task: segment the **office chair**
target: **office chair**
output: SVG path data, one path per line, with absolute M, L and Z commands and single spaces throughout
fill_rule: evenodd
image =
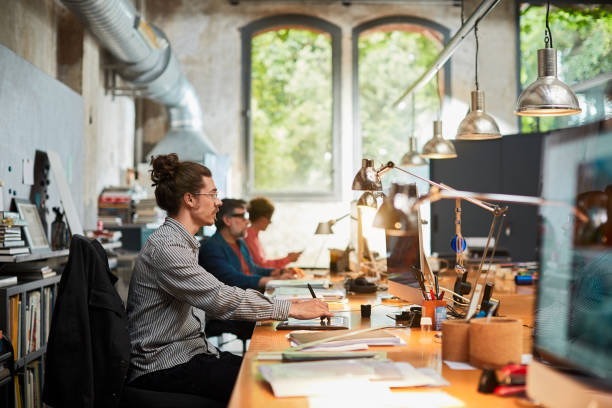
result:
M 195 408 L 222 407 L 223 403 L 197 395 L 151 391 L 123 385 L 127 371 L 129 355 L 129 337 L 126 310 L 113 285 L 117 279 L 109 272 L 107 255 L 100 243 L 75 234 L 72 238 L 67 266 L 62 274 L 52 319 L 47 349 L 43 396 L 44 402 L 50 406 L 64 406 L 138 408 Z M 69 348 L 75 344 L 84 344 L 75 351 Z M 102 347 L 105 353 L 101 356 L 95 353 Z M 100 375 L 99 381 L 92 381 L 95 374 Z M 74 338 L 81 336 L 79 343 L 74 343 Z M 100 382 L 106 386 L 100 389 Z

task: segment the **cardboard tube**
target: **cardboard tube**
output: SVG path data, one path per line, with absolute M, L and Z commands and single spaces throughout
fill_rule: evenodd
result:
M 522 355 L 522 320 L 498 317 L 492 319 L 488 324 L 486 319 L 472 319 L 469 325 L 469 348 L 470 364 L 480 368 L 489 368 L 498 369 L 510 363 L 515 363 L 520 364 Z
M 462 362 L 469 362 L 469 323 L 465 320 L 447 320 L 442 323 L 442 356 L 443 360 Z

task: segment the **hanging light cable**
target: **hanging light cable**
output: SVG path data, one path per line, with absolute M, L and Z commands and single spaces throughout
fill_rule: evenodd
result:
M 546 12 L 545 48 L 538 50 L 538 78 L 521 93 L 516 104 L 515 114 L 522 116 L 562 116 L 580 113 L 581 109 L 575 94 L 567 85 L 558 79 L 557 74 L 557 52 L 553 45 L 552 33 L 549 24 L 550 0 L 548 0 Z
M 456 158 L 457 156 L 455 148 L 452 142 L 444 139 L 442 135 L 442 123 L 441 118 L 443 101 L 439 83 L 438 84 L 437 94 L 438 92 L 439 105 L 438 120 L 434 121 L 433 126 L 433 137 L 424 145 L 422 155 L 424 158 L 435 159 L 445 159 Z
M 463 140 L 483 140 L 500 138 L 501 134 L 498 126 L 494 118 L 484 112 L 484 92 L 479 88 L 478 75 L 478 61 L 479 49 L 478 26 L 478 21 L 474 27 L 474 31 L 476 47 L 475 52 L 475 86 L 476 90 L 471 92 L 471 109 L 460 124 L 458 129 L 456 139 Z
M 415 132 L 415 103 L 414 92 L 411 96 L 411 120 L 409 142 L 409 151 L 402 157 L 401 161 L 401 165 L 409 167 L 413 167 L 427 165 L 428 163 L 417 151 Z

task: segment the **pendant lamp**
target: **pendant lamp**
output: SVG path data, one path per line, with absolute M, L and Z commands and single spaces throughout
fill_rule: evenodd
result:
M 422 156 L 426 158 L 435 159 L 448 159 L 457 157 L 456 151 L 452 142 L 445 140 L 442 136 L 442 120 L 433 121 L 433 138 L 428 141 L 423 148 Z
M 409 141 L 409 149 L 407 153 L 405 153 L 401 160 L 401 165 L 409 167 L 413 167 L 427 165 L 428 163 L 417 151 L 417 140 L 414 136 L 415 122 L 415 100 L 414 93 L 412 93 L 411 98 L 411 127 Z
M 476 44 L 475 61 L 475 84 L 476 90 L 471 92 L 471 106 L 470 110 L 459 126 L 457 133 L 456 139 L 461 140 L 484 140 L 501 138 L 501 134 L 498 126 L 494 118 L 487 114 L 484 110 L 484 92 L 479 89 L 478 74 L 478 53 L 479 49 L 478 34 L 478 24 L 475 24 L 474 31 Z
M 548 18 L 549 16 L 550 0 L 547 4 L 545 39 L 545 48 L 538 50 L 538 78 L 521 93 L 516 105 L 515 114 L 522 116 L 536 116 L 540 117 L 553 116 L 563 116 L 576 114 L 582 112 L 577 99 L 573 91 L 564 83 L 557 78 L 557 52 L 553 45 L 552 34 L 550 30 Z

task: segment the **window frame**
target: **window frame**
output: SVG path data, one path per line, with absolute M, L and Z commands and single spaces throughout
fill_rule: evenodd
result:
M 243 130 L 243 136 L 245 143 L 246 182 L 244 188 L 246 196 L 264 195 L 280 201 L 305 200 L 313 201 L 318 200 L 339 200 L 341 195 L 342 160 L 341 155 L 341 89 L 342 33 L 340 27 L 325 20 L 312 16 L 297 14 L 288 14 L 267 17 L 254 21 L 241 28 L 241 41 L 242 45 L 241 60 L 242 82 L 242 107 L 241 111 Z M 331 179 L 332 187 L 329 192 L 308 191 L 300 192 L 284 192 L 254 189 L 254 144 L 251 123 L 251 103 L 252 85 L 251 78 L 252 56 L 252 38 L 260 32 L 288 26 L 299 27 L 310 30 L 324 32 L 330 36 L 332 51 L 332 110 L 331 114 L 332 120 L 331 132 L 332 142 L 332 166 Z
M 413 16 L 402 15 L 400 16 L 394 16 L 378 18 L 367 21 L 353 28 L 352 33 L 352 69 L 353 73 L 352 77 L 353 81 L 352 91 L 353 95 L 353 132 L 354 148 L 353 153 L 354 161 L 353 166 L 356 170 L 361 167 L 362 151 L 362 141 L 360 113 L 359 72 L 359 37 L 364 32 L 380 26 L 395 24 L 405 24 L 421 26 L 439 33 L 442 37 L 442 45 L 443 49 L 447 45 L 450 38 L 450 29 L 447 27 L 434 21 Z M 451 98 L 451 59 L 444 64 L 444 94 L 445 98 Z

